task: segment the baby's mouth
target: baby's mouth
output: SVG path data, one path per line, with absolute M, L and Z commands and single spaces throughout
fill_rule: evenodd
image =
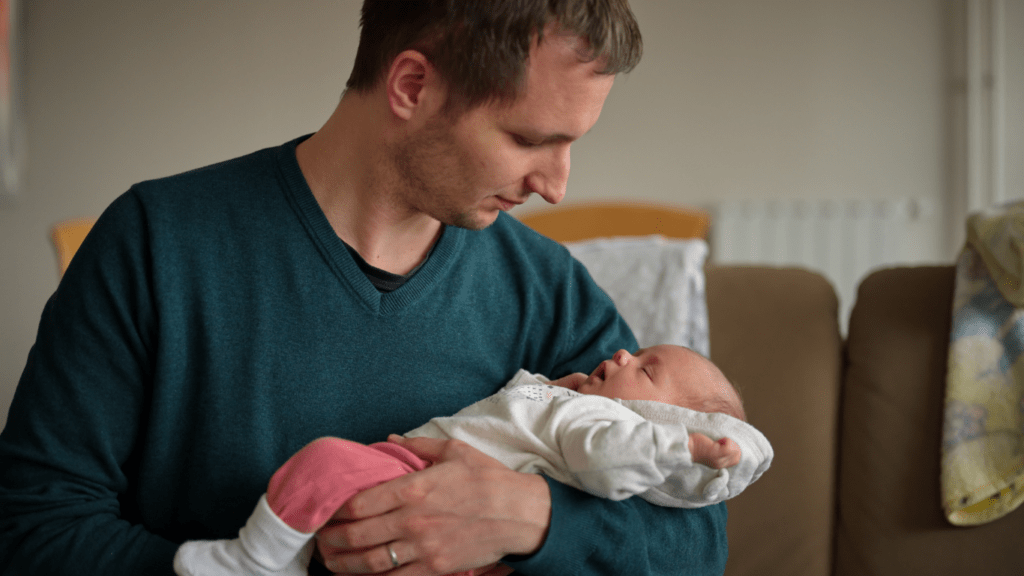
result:
M 589 378 L 596 381 L 602 381 L 605 379 L 606 369 L 606 362 L 602 362 L 592 373 Z

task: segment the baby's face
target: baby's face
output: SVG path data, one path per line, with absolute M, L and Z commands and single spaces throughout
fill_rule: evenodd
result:
M 671 345 L 660 345 L 639 350 L 634 355 L 624 350 L 617 351 L 611 359 L 602 362 L 578 388 L 577 392 L 627 400 L 650 400 L 682 406 L 689 405 L 688 399 L 702 397 L 712 391 L 711 387 L 720 385 L 725 380 L 718 368 L 697 353 L 682 347 Z

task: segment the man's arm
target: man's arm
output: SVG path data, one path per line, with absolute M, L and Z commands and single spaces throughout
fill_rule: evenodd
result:
M 426 457 L 440 446 L 448 446 L 438 465 L 361 493 L 340 509 L 336 518 L 347 522 L 320 531 L 318 544 L 327 567 L 339 574 L 379 573 L 393 569 L 386 547 L 389 543 L 403 565 L 395 575 L 429 574 L 440 575 L 500 560 L 522 574 L 666 575 L 722 574 L 727 556 L 724 504 L 689 510 L 654 506 L 638 498 L 617 502 L 599 498 L 534 474 L 519 474 L 493 461 L 506 477 L 476 460 L 477 451 L 460 442 L 420 438 L 401 441 L 404 445 Z M 551 512 L 542 540 L 537 540 L 541 524 L 523 518 L 544 516 L 529 509 L 550 501 Z M 466 461 L 475 462 L 463 471 Z
M 607 500 L 597 499 L 598 506 L 580 506 L 587 500 L 552 482 L 546 494 L 553 509 L 541 547 L 535 539 L 522 548 L 512 548 L 522 541 L 504 540 L 506 527 L 513 530 L 507 536 L 519 536 L 525 531 L 515 523 L 522 521 L 514 504 L 533 500 L 529 489 L 516 487 L 515 474 L 460 442 L 420 438 L 393 440 L 439 464 L 423 472 L 362 492 L 343 506 L 336 519 L 350 523 L 320 531 L 320 548 L 329 568 L 343 574 L 384 572 L 391 567 L 388 546 L 395 551 L 403 567 L 396 574 L 442 574 L 453 569 L 464 569 L 504 556 L 504 562 L 519 564 L 520 572 L 542 574 L 564 571 L 565 566 L 578 566 L 584 574 L 694 574 L 721 573 L 725 562 L 724 517 L 702 512 L 698 515 L 678 510 L 672 516 L 630 500 L 628 506 L 616 508 Z M 601 424 L 623 417 L 606 398 L 578 397 L 566 401 L 556 416 L 539 422 L 540 426 L 581 419 L 565 413 L 568 409 L 585 418 L 593 411 Z M 529 426 L 507 428 L 485 418 L 467 418 L 459 428 L 459 437 L 500 437 L 506 434 L 518 437 L 530 436 Z M 678 539 L 699 547 L 701 553 L 681 562 L 671 554 L 662 555 L 664 545 L 673 545 Z M 627 559 L 615 554 L 603 559 L 604 541 L 612 542 L 614 550 L 634 549 Z M 650 478 L 629 478 L 635 493 L 650 488 Z M 661 442 L 684 447 L 687 439 L 684 435 Z M 476 459 L 476 467 L 461 475 L 460 464 Z M 634 457 L 623 455 L 630 465 L 636 464 Z M 632 528 L 626 531 L 619 530 L 622 521 Z M 543 554 L 550 549 L 562 550 L 559 554 Z M 560 520 L 558 506 L 568 515 Z M 470 423 L 493 431 L 475 430 Z M 677 531 L 680 521 L 690 527 Z M 556 433 L 548 433 L 545 438 L 558 438 Z M 658 519 L 649 525 L 644 517 Z M 696 516 L 700 526 L 692 528 Z M 539 481 L 541 476 L 525 475 Z M 478 405 L 490 406 L 486 399 Z M 557 530 L 560 524 L 571 528 Z M 667 572 L 658 566 L 670 566 Z
M 171 560 L 177 545 L 125 520 L 119 494 L 129 489 L 122 467 L 132 451 L 142 417 L 144 390 L 146 346 L 137 329 L 140 308 L 145 308 L 141 291 L 110 274 L 113 267 L 146 266 L 140 247 L 108 242 L 101 219 L 79 252 L 60 287 L 44 309 L 37 338 L 16 392 L 6 427 L 0 435 L 0 574 L 172 574 Z M 121 214 L 123 222 L 139 222 L 129 198 L 118 201 L 112 210 Z M 113 265 L 100 270 L 100 261 Z
M 552 508 L 552 520 L 544 546 L 530 557 L 504 560 L 519 572 L 528 575 L 568 574 L 609 576 L 626 574 L 647 575 L 670 574 L 675 576 L 723 574 L 728 553 L 726 530 L 726 504 L 721 504 L 695 509 L 681 509 L 656 506 L 636 497 L 617 502 L 597 497 L 549 479 Z M 574 328 L 573 338 L 559 337 L 566 345 L 558 354 L 556 364 L 545 374 L 556 377 L 575 372 L 588 372 L 619 349 L 636 350 L 638 346 L 628 329 L 609 298 L 595 283 L 580 262 L 574 262 L 571 298 L 558 307 L 566 317 L 560 324 Z
M 656 506 L 636 497 L 617 502 L 597 497 L 548 479 L 552 501 L 552 520 L 546 544 L 534 555 L 524 558 L 507 558 L 503 561 L 523 575 L 569 574 L 578 575 L 712 575 L 724 573 L 728 551 L 726 529 L 727 510 L 724 503 L 696 509 L 681 509 Z

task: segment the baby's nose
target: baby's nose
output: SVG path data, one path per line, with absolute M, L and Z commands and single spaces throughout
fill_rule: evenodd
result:
M 613 355 L 613 359 L 617 365 L 623 366 L 633 357 L 628 351 L 624 349 L 620 349 Z

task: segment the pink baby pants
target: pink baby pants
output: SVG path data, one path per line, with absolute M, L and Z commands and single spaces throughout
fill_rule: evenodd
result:
M 365 445 L 338 438 L 324 437 L 310 443 L 294 455 L 276 471 L 270 481 L 267 492 L 267 503 L 279 518 L 295 530 L 305 533 L 312 533 L 324 526 L 343 503 L 358 492 L 408 473 L 424 469 L 430 464 L 399 445 L 385 442 Z M 452 576 L 471 576 L 471 571 Z

